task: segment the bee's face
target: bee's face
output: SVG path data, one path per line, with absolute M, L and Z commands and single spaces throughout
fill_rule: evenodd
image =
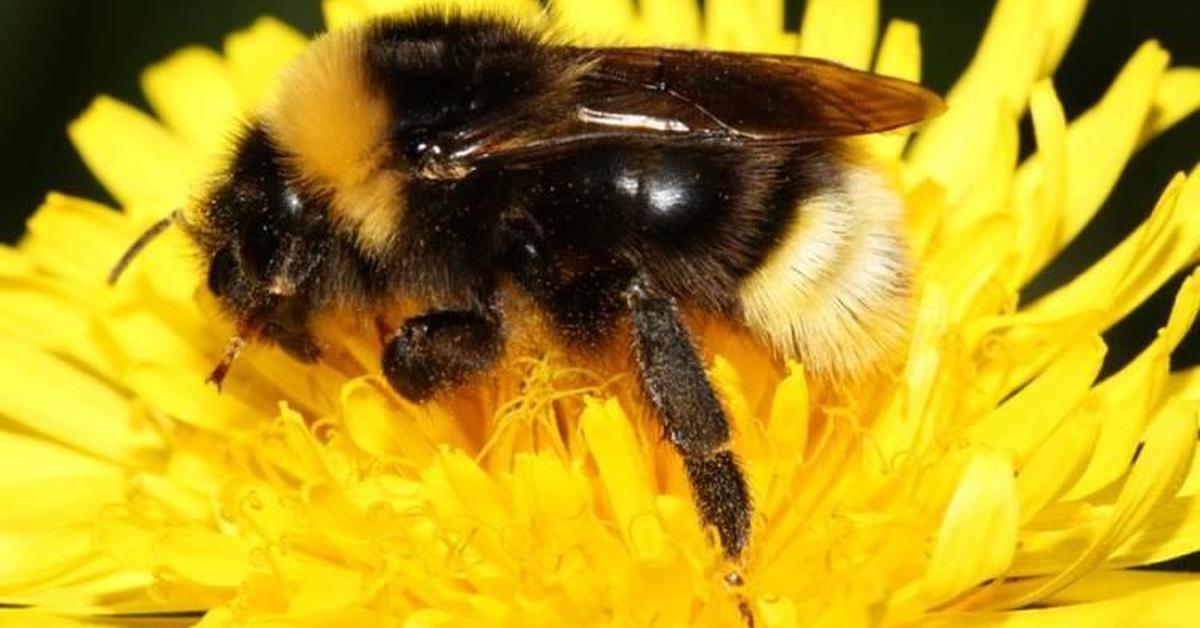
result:
M 305 360 L 317 358 L 317 349 L 305 329 L 313 297 L 313 280 L 327 255 L 329 231 L 319 212 L 307 211 L 307 206 L 318 201 L 290 181 L 283 162 L 266 134 L 253 128 L 242 140 L 224 181 L 215 187 L 206 200 L 205 223 L 199 227 L 199 237 L 208 258 L 207 286 L 227 310 L 237 317 L 242 334 L 262 337 L 277 343 L 290 353 Z

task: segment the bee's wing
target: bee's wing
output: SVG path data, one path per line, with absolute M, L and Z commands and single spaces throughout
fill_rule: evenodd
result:
M 880 132 L 915 124 L 943 110 L 941 98 L 917 84 L 856 70 L 828 61 L 806 57 L 656 48 L 609 48 L 583 50 L 584 58 L 590 59 L 590 70 L 581 78 L 579 100 L 586 109 L 608 115 L 619 124 L 629 122 L 619 117 L 624 113 L 677 122 L 666 133 L 712 135 L 752 141 L 801 142 Z M 604 124 L 606 115 L 594 115 L 594 123 Z
M 461 141 L 426 166 L 429 172 L 464 173 L 483 163 L 520 167 L 596 142 L 634 139 L 658 143 L 720 141 L 755 144 L 789 144 L 880 132 L 915 124 L 943 110 L 941 98 L 917 84 L 848 68 L 832 62 L 805 57 L 659 48 L 562 48 L 558 51 L 570 57 L 566 65 L 581 68 L 570 99 L 573 105 L 550 123 L 528 124 L 520 120 L 494 120 L 462 134 Z

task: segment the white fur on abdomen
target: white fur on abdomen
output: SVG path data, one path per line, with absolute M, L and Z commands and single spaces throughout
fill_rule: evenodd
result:
M 763 266 L 744 280 L 740 293 L 746 325 L 783 355 L 801 361 L 810 373 L 853 377 L 873 369 L 897 353 L 906 340 L 910 322 L 910 269 L 902 232 L 901 202 L 879 174 L 857 164 L 845 172 L 841 187 L 807 200 L 799 207 L 795 222 Z

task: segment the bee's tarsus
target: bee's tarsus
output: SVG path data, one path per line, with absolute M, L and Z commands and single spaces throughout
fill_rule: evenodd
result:
M 739 599 L 738 604 L 738 609 L 747 628 L 754 628 L 756 627 L 753 611 L 749 603 L 744 599 Z
M 739 571 L 735 570 L 726 574 L 724 578 L 725 584 L 735 591 L 739 613 L 746 628 L 755 628 L 756 624 L 752 607 L 749 601 L 740 589 L 745 585 L 745 580 Z
M 223 357 L 214 368 L 206 380 L 206 383 L 212 384 L 217 387 L 219 393 L 222 389 L 223 383 L 231 367 L 245 345 L 245 342 L 241 335 L 234 335 L 227 344 Z

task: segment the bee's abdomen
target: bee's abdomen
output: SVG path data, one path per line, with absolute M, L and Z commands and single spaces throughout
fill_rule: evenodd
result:
M 910 268 L 903 236 L 900 202 L 880 175 L 863 166 L 853 164 L 843 171 L 838 184 L 799 201 L 793 222 L 759 268 L 747 276 L 739 290 L 741 307 L 746 325 L 785 357 L 802 361 L 811 373 L 849 378 L 876 369 L 896 354 L 907 338 L 909 323 Z
M 541 165 L 526 187 L 525 203 L 550 240 L 549 249 L 557 258 L 564 250 L 580 260 L 573 266 L 585 268 L 626 264 L 679 301 L 724 314 L 739 312 L 738 287 L 744 278 L 762 265 L 773 243 L 781 240 L 795 212 L 796 198 L 811 194 L 816 183 L 797 167 L 797 157 L 784 150 L 755 150 L 715 143 L 706 145 L 598 145 L 558 161 Z M 804 150 L 815 152 L 819 147 L 811 146 Z

